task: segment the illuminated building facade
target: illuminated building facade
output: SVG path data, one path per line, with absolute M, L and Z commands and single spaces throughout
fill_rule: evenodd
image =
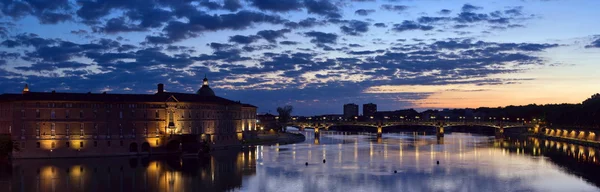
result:
M 203 84 L 196 94 L 165 92 L 163 84 L 159 84 L 157 94 L 111 94 L 40 92 L 30 92 L 26 85 L 22 94 L 0 94 L 0 134 L 10 134 L 15 146 L 13 158 L 40 158 L 147 154 L 175 152 L 179 150 L 184 136 L 195 141 L 208 143 L 214 148 L 239 145 L 243 140 L 256 134 L 256 107 L 216 96 L 208 84 L 206 77 Z

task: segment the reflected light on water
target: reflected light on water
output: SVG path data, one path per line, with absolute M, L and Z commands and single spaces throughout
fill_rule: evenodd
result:
M 287 145 L 259 146 L 243 150 L 221 151 L 198 158 L 157 158 L 151 157 L 42 160 L 21 160 L 13 162 L 10 180 L 13 191 L 248 191 L 254 192 L 275 191 L 467 191 L 598 191 L 600 167 L 596 157 L 597 149 L 561 142 L 542 140 L 533 138 L 496 140 L 492 137 L 465 134 L 447 133 L 442 144 L 436 137 L 416 134 L 386 134 L 380 144 L 375 135 L 339 134 L 323 130 L 319 145 L 314 145 L 314 138 L 302 143 Z M 321 159 L 327 159 L 327 163 L 321 163 Z M 307 167 L 303 162 L 310 162 Z

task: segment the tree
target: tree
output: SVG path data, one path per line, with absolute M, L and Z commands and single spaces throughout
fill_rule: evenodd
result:
M 280 131 L 285 131 L 287 126 L 287 124 L 290 120 L 291 118 L 291 114 L 293 110 L 293 107 L 289 105 L 285 105 L 287 106 L 277 108 L 277 111 L 279 115 L 278 120 L 280 124 Z

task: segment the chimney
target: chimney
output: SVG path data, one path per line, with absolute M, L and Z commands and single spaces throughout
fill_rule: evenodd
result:
M 158 89 L 158 92 L 156 93 L 164 93 L 164 84 L 161 83 L 157 85 Z

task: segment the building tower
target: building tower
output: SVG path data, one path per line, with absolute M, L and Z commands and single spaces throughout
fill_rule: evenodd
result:
M 209 87 L 208 79 L 207 79 L 205 75 L 205 78 L 203 80 L 203 84 L 201 88 L 197 91 L 197 94 L 201 96 L 215 96 L 215 94 L 213 90 Z
M 358 105 L 353 103 L 348 103 L 350 104 L 345 104 L 343 108 L 343 113 L 344 119 L 353 119 L 353 118 L 358 116 L 359 114 L 359 107 Z
M 369 104 L 363 104 L 363 116 L 367 117 L 368 119 L 370 116 L 374 116 L 377 111 L 377 105 L 372 103 L 367 103 Z

